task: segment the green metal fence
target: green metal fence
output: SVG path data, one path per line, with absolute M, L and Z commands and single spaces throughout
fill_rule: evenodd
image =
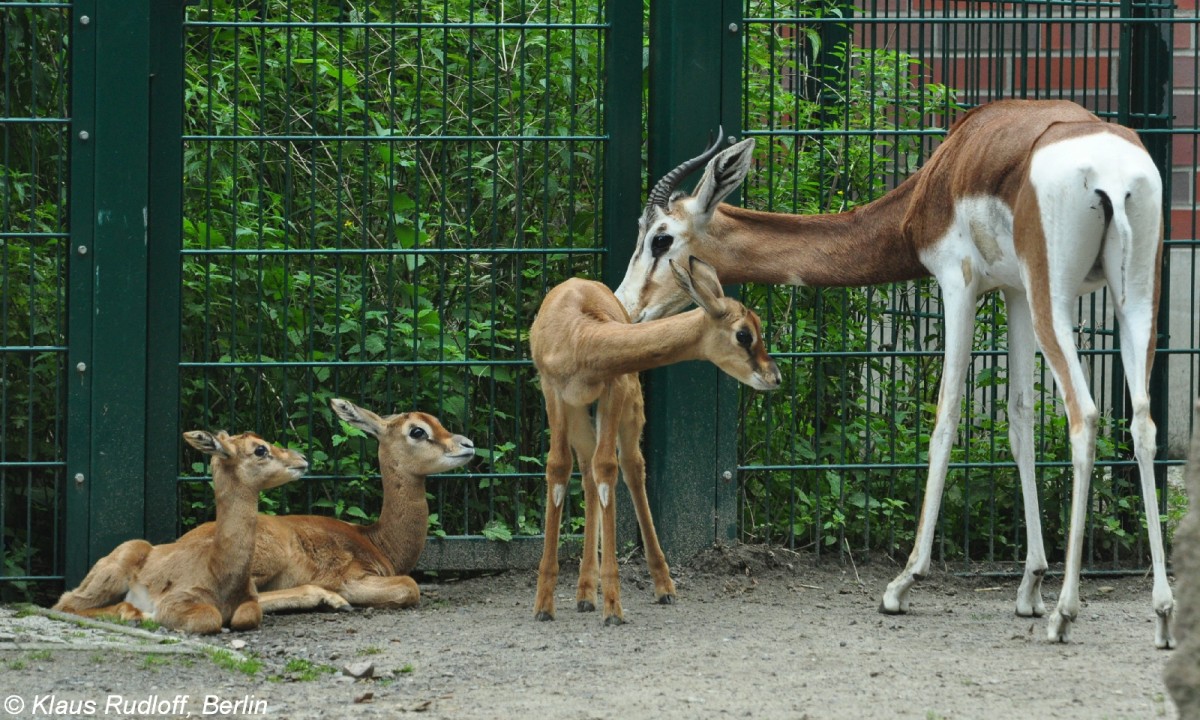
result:
M 433 532 L 449 539 L 517 539 L 503 545 L 435 543 L 423 559 L 424 567 L 488 565 L 539 549 L 518 539 L 541 534 L 545 418 L 527 351 L 526 331 L 547 288 L 570 275 L 602 276 L 615 208 L 636 212 L 639 158 L 640 76 L 640 23 L 634 6 L 632 32 L 616 39 L 619 3 L 493 3 L 480 1 L 345 4 L 208 0 L 188 9 L 185 30 L 184 228 L 179 379 L 183 425 L 247 427 L 306 449 L 316 466 L 302 487 L 271 501 L 274 512 L 323 512 L 362 522 L 379 509 L 378 470 L 371 445 L 346 433 L 329 411 L 328 398 L 342 396 L 382 413 L 422 409 L 475 441 L 482 459 L 465 471 L 431 481 Z M 181 513 L 184 525 L 208 518 L 210 505 L 199 458 L 183 458 Z
M 852 11 L 795 3 L 747 0 L 741 125 L 759 140 L 760 161 L 745 189 L 746 204 L 762 209 L 806 213 L 837 211 L 879 196 L 920 166 L 960 111 L 995 98 L 1071 98 L 1106 118 L 1136 127 L 1161 168 L 1172 165 L 1171 144 L 1196 145 L 1195 108 L 1171 107 L 1172 32 L 1195 19 L 1172 20 L 1171 4 L 1042 2 L 874 3 Z M 873 550 L 910 551 L 925 482 L 926 454 L 941 367 L 941 307 L 935 283 L 848 290 L 747 288 L 744 296 L 763 311 L 784 373 L 786 392 L 742 399 L 742 530 L 747 537 L 837 553 Z M 963 416 L 939 528 L 938 551 L 942 560 L 1021 561 L 1025 552 L 1019 481 L 1007 444 L 1004 303 L 993 295 L 982 300 Z M 1089 521 L 1087 560 L 1092 569 L 1138 566 L 1144 562 L 1140 493 L 1123 422 L 1125 397 L 1110 303 L 1103 291 L 1079 302 L 1078 338 L 1103 421 Z M 1153 395 L 1159 430 L 1160 501 L 1168 504 L 1165 467 L 1178 463 L 1190 426 L 1189 399 L 1197 397 L 1200 362 L 1195 322 L 1197 254 L 1193 164 L 1167 180 L 1167 203 L 1180 201 L 1170 182 L 1183 178 L 1186 213 L 1168 213 L 1168 254 Z M 1046 536 L 1052 548 L 1064 548 L 1070 486 L 1069 444 L 1048 371 L 1038 378 L 1037 465 Z
M 34 581 L 61 579 L 63 562 L 62 516 L 65 469 L 65 418 L 58 410 L 65 406 L 66 310 L 68 135 L 67 28 L 69 24 L 68 3 L 4 3 L 0 5 L 0 275 L 0 542 L 3 552 L 0 575 L 16 579 L 0 586 L 0 599 L 14 590 L 23 591 Z
M 1189 429 L 1185 404 L 1200 388 L 1195 207 L 1196 95 L 1169 93 L 1172 72 L 1196 71 L 1197 54 L 1163 59 L 1164 42 L 1189 27 L 1165 5 L 1138 3 L 874 3 L 861 7 L 756 0 L 489 2 L 483 0 L 341 3 L 289 0 L 0 2 L 0 271 L 0 536 L 4 545 L 0 592 L 72 582 L 115 543 L 137 535 L 161 542 L 212 515 L 201 459 L 181 445 L 179 432 L 195 427 L 251 430 L 306 451 L 313 474 L 263 499 L 269 512 L 322 512 L 364 522 L 379 510 L 374 446 L 333 421 L 326 401 L 338 395 L 385 414 L 419 407 L 475 440 L 482 458 L 467 470 L 430 480 L 435 536 L 421 563 L 428 568 L 523 566 L 540 550 L 544 418 L 524 335 L 546 288 L 571 274 L 620 281 L 646 182 L 697 151 L 715 125 L 759 139 L 759 160 L 743 191 L 743 202 L 766 210 L 833 211 L 877 196 L 921 164 L 958 110 L 998 96 L 1069 97 L 1139 130 L 1166 171 L 1172 206 L 1155 409 L 1162 436 L 1159 467 L 1172 465 L 1168 448 Z M 657 525 L 673 558 L 721 537 L 766 540 L 828 552 L 908 551 L 924 479 L 924 454 L 940 362 L 940 306 L 934 288 L 904 286 L 833 292 L 745 286 L 742 296 L 764 316 L 789 389 L 772 397 L 742 396 L 712 368 L 691 365 L 649 375 L 647 452 Z M 986 299 L 940 538 L 942 558 L 1005 561 L 1023 553 L 1019 498 L 1004 431 L 1003 307 Z M 1110 411 L 1099 455 L 1089 553 L 1093 568 L 1141 562 L 1138 504 L 1121 426 L 1123 392 L 1106 299 L 1101 293 L 1080 305 L 1080 334 L 1100 406 Z M 1060 538 L 1067 453 L 1048 375 L 1043 377 L 1038 454 L 1048 539 Z

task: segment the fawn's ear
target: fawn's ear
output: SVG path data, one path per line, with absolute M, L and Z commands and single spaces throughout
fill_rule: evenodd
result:
M 236 453 L 230 441 L 230 437 L 226 431 L 220 431 L 215 435 L 200 429 L 183 433 L 184 440 L 196 449 L 204 453 L 215 457 L 230 458 Z
M 686 269 L 671 259 L 671 268 L 677 283 L 687 292 L 694 302 L 711 316 L 720 317 L 726 312 L 718 301 L 725 296 L 714 267 L 694 256 L 689 256 L 688 265 Z
M 331 398 L 330 403 L 335 413 L 343 420 L 349 424 L 377 438 L 382 437 L 386 424 L 381 417 L 374 413 L 358 406 L 346 400 L 338 398 Z

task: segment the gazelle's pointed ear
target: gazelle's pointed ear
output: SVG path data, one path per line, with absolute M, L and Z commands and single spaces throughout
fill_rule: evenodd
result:
M 235 450 L 229 441 L 230 437 L 226 431 L 221 431 L 214 435 L 208 432 L 200 430 L 195 430 L 183 433 L 184 440 L 194 448 L 206 454 L 223 458 L 229 458 L 235 454 Z
M 739 186 L 747 174 L 751 164 L 755 142 L 753 138 L 748 138 L 732 146 L 715 156 L 707 165 L 703 176 L 697 185 L 693 196 L 697 211 L 706 217 L 710 217 L 720 203 Z
M 335 413 L 343 420 L 349 424 L 377 438 L 381 437 L 384 431 L 385 423 L 377 414 L 355 405 L 349 401 L 338 398 L 331 398 L 330 403 Z
M 689 295 L 697 305 L 702 308 L 711 316 L 718 317 L 724 315 L 724 310 L 717 301 L 724 297 L 717 273 L 711 265 L 693 256 L 689 256 L 687 269 L 682 268 L 680 264 L 671 259 L 670 266 L 677 282 Z

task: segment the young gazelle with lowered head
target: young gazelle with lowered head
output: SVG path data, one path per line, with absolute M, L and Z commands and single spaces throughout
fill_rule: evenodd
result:
M 765 350 L 759 318 L 739 302 L 724 296 L 713 268 L 693 258 L 684 263 L 670 262 L 676 284 L 699 306 L 696 310 L 655 322 L 634 326 L 612 292 L 600 282 L 572 278 L 549 291 L 530 330 L 531 352 L 545 398 L 550 439 L 546 468 L 547 488 L 544 548 L 539 570 L 535 618 L 552 621 L 555 613 L 554 592 L 557 583 L 559 526 L 574 454 L 581 470 L 585 496 L 584 548 L 577 591 L 578 610 L 595 610 L 597 579 L 604 589 L 603 621 L 609 625 L 623 622 L 616 557 L 615 492 L 618 463 L 633 500 L 656 596 L 662 605 L 674 602 L 675 588 L 655 531 L 645 491 L 645 464 L 639 445 L 645 418 L 638 372 L 690 359 L 707 359 L 735 378 L 761 391 L 779 387 L 780 372 Z M 597 578 L 597 529 L 603 545 Z M 594 425 L 587 409 L 597 402 Z
M 183 436 L 190 445 L 212 457 L 213 484 L 216 501 L 216 520 L 212 525 L 214 531 L 201 542 L 153 545 L 143 540 L 131 540 L 120 545 L 93 567 L 77 589 L 64 593 L 53 609 L 87 616 L 114 615 L 127 620 L 149 619 L 169 628 L 197 634 L 218 633 L 224 625 L 238 631 L 259 627 L 262 615 L 250 570 L 255 544 L 259 493 L 304 475 L 309 465 L 301 453 L 271 445 L 252 433 L 231 436 L 224 432 L 190 431 Z
M 915 547 L 903 572 L 886 588 L 880 610 L 887 613 L 907 612 L 912 585 L 930 569 L 933 539 L 970 358 L 977 296 L 998 289 L 1004 294 L 1008 320 L 1010 441 L 1022 484 L 1028 537 L 1025 576 L 1018 590 L 1016 613 L 1027 617 L 1045 614 L 1040 587 L 1046 568 L 1034 471 L 1033 405 L 1034 350 L 1040 347 L 1067 409 L 1074 475 L 1073 494 L 1063 587 L 1046 632 L 1051 641 L 1065 641 L 1080 608 L 1079 577 L 1098 416 L 1073 339 L 1075 298 L 1108 284 L 1119 325 L 1121 355 L 1133 409 L 1131 429 L 1145 503 L 1154 576 L 1153 608 L 1157 616 L 1155 644 L 1171 648 L 1173 600 L 1167 576 L 1152 469 L 1156 430 L 1149 411 L 1148 378 L 1153 359 L 1162 252 L 1161 183 L 1158 170 L 1132 130 L 1102 121 L 1073 102 L 1006 100 L 978 107 L 960 119 L 923 168 L 880 199 L 848 212 L 814 217 L 760 212 L 725 205 L 721 201 L 742 182 L 751 164 L 753 138 L 720 151 L 720 144 L 669 173 L 654 187 L 639 224 L 640 240 L 617 294 L 635 322 L 676 313 L 688 300 L 666 277 L 666 260 L 694 255 L 713 265 L 724 283 L 757 282 L 829 287 L 869 285 L 934 276 L 941 288 L 945 315 L 945 361 L 929 455 L 929 472 Z M 694 194 L 672 194 L 682 177 L 707 165 Z
M 415 606 L 420 600 L 418 585 L 408 574 L 415 567 L 425 545 L 428 529 L 428 508 L 425 491 L 425 476 L 463 466 L 474 456 L 474 444 L 466 437 L 449 433 L 431 414 L 413 412 L 383 417 L 343 399 L 331 399 L 331 407 L 340 418 L 377 439 L 384 498 L 378 521 L 365 527 L 325 516 L 304 515 L 260 516 L 252 570 L 263 611 L 306 610 L 323 606 L 346 611 L 353 605 L 396 608 Z M 206 523 L 183 536 L 178 543 L 201 541 L 213 534 L 215 527 Z

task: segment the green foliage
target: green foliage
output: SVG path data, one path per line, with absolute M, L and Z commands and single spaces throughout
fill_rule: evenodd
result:
M 64 401 L 67 216 L 67 139 L 70 125 L 55 120 L 68 117 L 67 28 L 70 22 L 70 9 L 14 8 L 0 9 L 0 54 L 6 79 L 0 88 L 2 114 L 18 122 L 3 122 L 0 163 L 0 409 L 0 482 L 0 578 L 53 575 L 60 560 L 56 532 L 62 501 L 63 471 L 55 465 L 63 457 L 64 419 L 59 409 Z M 44 599 L 33 582 L 16 580 L 0 582 L 0 601 Z
M 337 422 L 326 403 L 341 395 L 383 414 L 418 409 L 437 415 L 450 430 L 470 436 L 481 451 L 469 474 L 435 480 L 430 485 L 433 534 L 482 534 L 497 540 L 540 531 L 542 408 L 526 353 L 526 331 L 546 288 L 571 275 L 596 274 L 601 181 L 600 32 L 565 28 L 474 30 L 456 23 L 596 23 L 598 9 L 552 4 L 535 8 L 459 0 L 423 6 L 309 6 L 265 1 L 250 11 L 237 1 L 213 0 L 189 11 L 190 20 L 207 22 L 188 31 L 185 158 L 183 347 L 182 416 L 186 424 L 244 427 L 303 448 L 315 465 L 312 479 L 272 493 L 267 512 L 323 512 L 357 522 L 369 522 L 380 505 L 374 443 Z M 181 502 L 185 526 L 210 517 L 211 500 L 203 484 L 187 484 Z M 254 25 L 257 20 L 291 23 L 283 27 Z M 350 22 L 339 28 L 311 23 Z

